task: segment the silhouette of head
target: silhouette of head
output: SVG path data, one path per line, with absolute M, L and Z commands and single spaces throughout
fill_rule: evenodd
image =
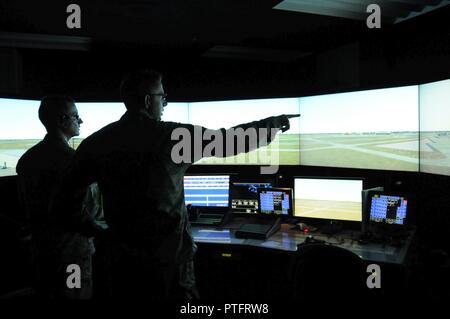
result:
M 43 97 L 38 112 L 40 120 L 48 132 L 59 131 L 68 139 L 74 136 L 78 136 L 80 132 L 80 126 L 83 122 L 79 116 L 78 111 L 75 105 L 75 101 L 71 97 L 62 95 L 51 95 Z
M 162 82 L 162 75 L 156 71 L 147 69 L 131 73 L 126 76 L 122 82 L 120 90 L 122 99 L 128 111 L 136 111 L 145 110 L 150 117 L 157 120 L 160 120 L 162 115 L 163 109 L 167 104 Z
M 352 300 L 359 296 L 363 296 L 367 290 L 366 283 L 366 274 L 363 260 L 358 256 L 349 250 L 336 246 L 329 245 L 321 243 L 311 243 L 300 246 L 298 252 L 298 259 L 294 274 L 296 287 L 294 291 L 294 298 L 305 299 L 305 300 L 319 296 L 327 296 L 332 299 L 349 298 Z

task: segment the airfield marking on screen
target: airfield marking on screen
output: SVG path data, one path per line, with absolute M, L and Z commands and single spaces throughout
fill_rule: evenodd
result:
M 302 114 L 301 119 L 293 119 L 290 130 L 277 136 L 273 144 L 250 152 L 224 158 L 205 158 L 195 164 L 254 165 L 269 165 L 271 158 L 278 158 L 279 165 L 306 165 L 372 169 L 381 169 L 424 172 L 450 175 L 450 83 L 450 79 L 419 85 L 295 98 L 241 100 L 185 103 L 172 103 L 165 109 L 164 120 L 196 124 L 209 128 L 227 127 L 281 114 Z M 40 100 L 0 99 L 0 176 L 15 175 L 15 168 L 21 155 L 45 136 L 45 130 L 37 118 Z M 76 148 L 82 139 L 110 122 L 117 121 L 126 109 L 122 103 L 75 103 L 85 121 L 81 127 L 81 137 L 71 140 L 71 146 Z M 420 117 L 420 133 L 418 125 Z

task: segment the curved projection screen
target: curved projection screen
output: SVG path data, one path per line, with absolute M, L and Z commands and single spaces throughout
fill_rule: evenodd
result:
M 16 166 L 19 159 L 27 150 L 42 140 L 46 133 L 45 129 L 38 118 L 38 112 L 40 101 L 34 100 L 6 99 L 0 99 L 0 176 L 16 175 Z M 76 103 L 80 116 L 83 121 L 80 130 L 80 136 L 70 140 L 72 147 L 76 148 L 83 139 L 104 126 L 119 119 L 125 111 L 125 106 L 121 103 Z
M 18 161 L 25 151 L 40 141 L 44 136 L 46 132 L 38 117 L 39 101 L 10 99 L 0 99 L 0 176 L 16 175 L 15 169 Z
M 324 95 L 300 98 L 300 144 L 301 164 L 305 165 L 394 170 L 411 171 L 418 171 L 419 161 L 418 130 L 419 126 L 418 111 L 418 86 L 413 86 Z
M 189 103 L 189 123 L 196 125 L 200 125 L 210 129 L 229 128 L 237 125 L 254 121 L 277 115 L 286 114 L 299 114 L 299 98 L 284 98 L 279 99 L 238 100 L 234 101 L 206 102 Z M 290 129 L 283 133 L 279 132 L 274 140 L 269 146 L 263 147 L 248 153 L 240 154 L 236 156 L 224 158 L 205 158 L 198 162 L 198 164 L 238 164 L 242 165 L 249 164 L 259 164 L 264 165 L 273 163 L 283 165 L 300 165 L 299 148 L 299 119 L 295 118 L 290 121 Z
M 420 103 L 420 171 L 423 172 L 447 175 L 450 175 L 450 80 L 445 80 L 427 84 L 419 85 Z
M 411 86 L 295 98 L 243 100 L 187 103 L 170 103 L 164 108 L 163 120 L 201 125 L 207 128 L 226 128 L 275 115 L 301 113 L 301 117 L 291 120 L 291 129 L 282 134 L 278 134 L 274 142 L 269 146 L 249 153 L 223 159 L 217 158 L 202 159 L 198 164 L 258 164 L 265 165 L 273 163 L 274 156 L 280 165 L 308 165 L 353 168 L 419 171 L 419 153 L 420 157 L 420 171 L 441 174 L 450 175 L 450 124 L 447 120 L 450 116 L 450 79 L 418 86 Z M 0 176 L 14 175 L 17 161 L 24 152 L 43 138 L 46 133 L 37 116 L 40 100 L 0 99 Z M 76 104 L 83 122 L 80 136 L 71 140 L 72 146 L 76 148 L 82 139 L 106 125 L 119 119 L 126 110 L 122 103 L 80 103 Z M 420 153 L 419 148 L 419 114 L 420 118 Z

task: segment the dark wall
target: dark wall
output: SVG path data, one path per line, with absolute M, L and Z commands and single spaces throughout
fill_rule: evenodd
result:
M 316 52 L 290 63 L 210 58 L 201 57 L 206 48 L 187 47 L 169 48 L 107 41 L 95 39 L 89 51 L 71 51 L 36 49 L 18 49 L 14 60 L 17 65 L 17 71 L 24 74 L 13 77 L 22 81 L 21 85 L 16 85 L 14 90 L 0 87 L 0 94 L 6 95 L 39 98 L 50 92 L 63 92 L 71 95 L 80 101 L 102 100 L 106 101 L 119 100 L 118 88 L 123 74 L 133 69 L 148 67 L 156 68 L 165 74 L 165 85 L 171 101 L 190 101 L 251 98 L 301 96 L 346 91 L 423 83 L 450 77 L 450 31 L 448 19 L 450 8 L 444 8 L 395 25 L 383 25 L 381 29 L 365 29 L 357 34 L 353 34 L 346 40 L 345 34 L 339 34 L 339 43 L 316 45 Z M 299 44 L 306 39 L 298 38 Z M 325 34 L 323 39 L 331 39 Z
M 0 249 L 2 256 L 0 267 L 0 295 L 16 289 L 26 287 L 30 281 L 32 269 L 30 266 L 31 258 L 29 243 L 27 239 L 28 232 L 25 227 L 25 216 L 20 206 L 17 194 L 16 181 L 16 177 L 0 177 Z

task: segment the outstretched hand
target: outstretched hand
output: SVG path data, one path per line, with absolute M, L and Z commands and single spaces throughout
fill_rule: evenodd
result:
M 281 131 L 284 132 L 290 129 L 290 124 L 289 119 L 292 118 L 300 117 L 300 114 L 285 114 L 286 121 L 287 122 L 283 123 L 282 122 Z

